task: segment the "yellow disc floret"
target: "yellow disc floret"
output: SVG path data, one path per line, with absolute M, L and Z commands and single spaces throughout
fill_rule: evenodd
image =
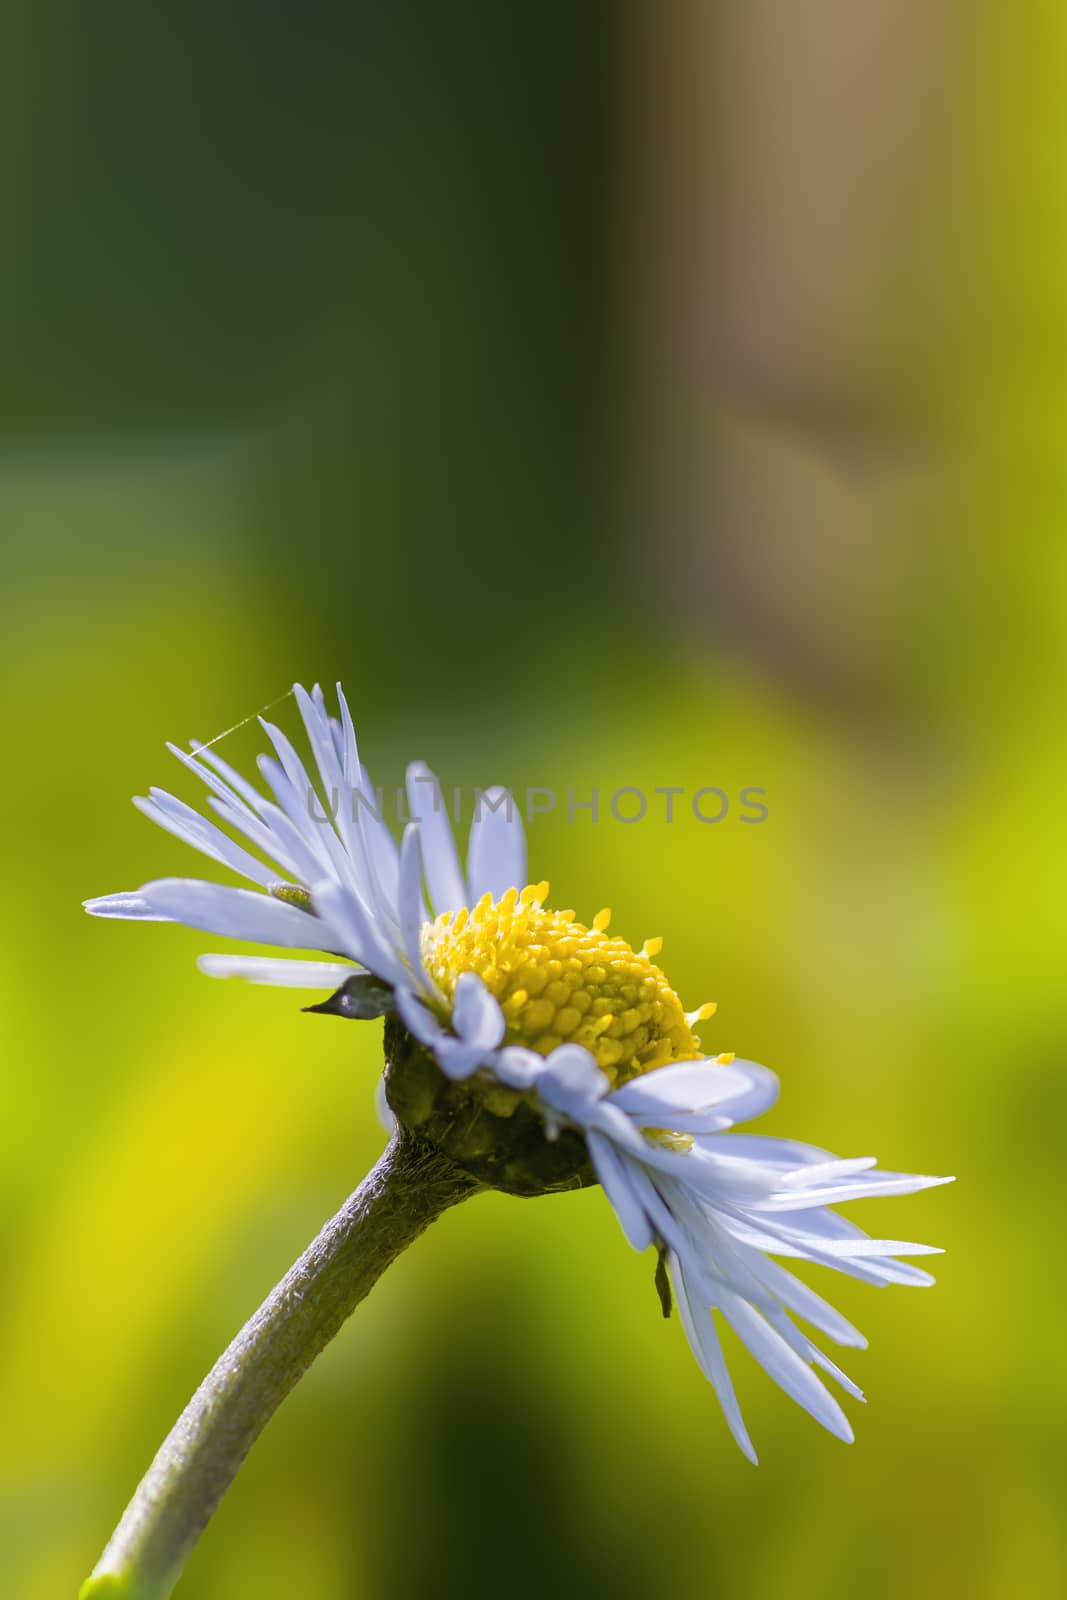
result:
M 548 883 L 510 890 L 497 902 L 486 894 L 471 911 L 447 912 L 422 929 L 421 952 L 426 971 L 450 1004 L 459 975 L 474 971 L 501 1005 L 506 1020 L 508 1041 L 546 1054 L 568 1041 L 587 1047 L 614 1086 L 665 1063 L 702 1057 L 703 1053 L 691 1026 L 714 1012 L 711 1004 L 687 1014 L 663 973 L 650 959 L 660 951 L 662 939 L 649 940 L 638 953 L 624 940 L 607 934 L 611 911 L 600 911 L 589 929 L 576 921 L 573 910 L 555 911 L 544 907 Z

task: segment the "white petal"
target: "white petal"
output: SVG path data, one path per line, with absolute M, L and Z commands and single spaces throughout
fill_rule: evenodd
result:
M 205 747 L 194 741 L 191 755 L 210 765 L 244 803 L 254 811 L 258 811 L 264 797 L 234 768 L 216 753 L 214 749 Z
M 320 806 L 317 794 L 308 799 L 309 791 L 294 785 L 278 757 L 262 752 L 256 759 L 256 766 L 265 780 L 278 806 L 309 847 L 319 850 L 318 827 L 327 825 L 322 819 L 327 816 L 325 808 Z M 262 803 L 256 810 L 258 815 L 262 809 Z M 315 828 L 309 828 L 309 822 L 314 822 Z M 275 730 L 280 738 L 280 731 Z
M 398 1014 L 408 1032 L 420 1043 L 434 1049 L 444 1034 L 444 1030 L 436 1017 L 417 997 L 408 986 L 398 986 L 394 993 Z
M 323 700 L 321 710 L 301 684 L 294 684 L 293 691 L 324 788 L 329 791 L 334 789 L 343 800 L 344 782 L 344 773 L 338 757 L 337 747 Z M 342 803 L 339 807 L 339 826 L 347 808 Z
M 805 1362 L 777 1331 L 770 1326 L 760 1314 L 739 1297 L 728 1294 L 723 1296 L 721 1306 L 723 1313 L 752 1354 L 781 1388 L 829 1431 L 845 1442 L 853 1442 L 853 1431 L 841 1408 Z
M 103 918 L 168 922 L 175 920 L 161 913 L 148 903 L 140 891 L 116 893 L 83 901 L 83 908 L 91 915 Z
M 786 1307 L 841 1345 L 856 1348 L 867 1348 L 867 1340 L 843 1315 L 806 1285 L 777 1263 L 761 1256 L 755 1270 Z
M 324 804 L 315 787 L 303 761 L 288 737 L 279 727 L 260 717 L 259 722 L 274 748 L 285 782 L 279 783 L 276 772 L 269 780 L 280 805 L 303 836 L 320 838 L 326 831 L 333 832 L 330 814 L 336 808 L 339 815 L 345 807 L 337 785 L 325 785 Z M 266 777 L 270 770 L 263 764 L 270 758 L 260 757 L 257 764 Z
M 336 827 L 346 852 L 356 868 L 356 886 L 371 912 L 377 915 L 386 910 L 375 875 L 371 872 L 363 836 L 358 822 L 353 819 L 353 793 L 345 778 L 328 718 L 322 713 L 301 685 L 295 684 L 294 693 L 318 767 L 324 787 L 331 800 L 334 793 L 338 796 Z
M 509 791 L 498 785 L 481 793 L 477 802 L 469 836 L 467 867 L 470 891 L 474 904 L 487 892 L 496 902 L 511 888 L 522 889 L 526 881 L 526 851 L 523 824 L 520 810 Z
M 871 1198 L 887 1194 L 906 1194 L 933 1187 L 942 1186 L 956 1181 L 954 1175 L 928 1175 L 904 1173 L 882 1170 L 873 1170 L 865 1173 L 861 1181 Z M 836 1180 L 830 1180 L 826 1185 L 827 1190 L 839 1193 L 840 1186 Z M 850 1182 L 847 1187 L 855 1186 Z
M 416 977 L 427 993 L 434 991 L 422 962 L 420 942 L 421 929 L 427 918 L 422 892 L 422 866 L 418 824 L 412 823 L 405 828 L 401 846 L 398 882 L 397 911 L 399 929 L 407 959 Z
M 324 808 L 298 754 L 283 731 L 261 718 L 260 722 L 275 748 L 286 782 L 278 782 L 266 758 L 260 758 L 260 769 L 268 778 L 282 808 L 294 826 L 315 852 L 328 861 L 331 875 L 363 896 L 367 877 L 362 859 L 355 860 L 330 817 L 335 809 L 339 827 L 347 809 L 339 781 L 326 784 L 326 803 Z
M 758 1272 L 761 1256 L 731 1236 L 721 1222 L 721 1213 L 693 1197 L 684 1184 L 673 1182 L 662 1186 L 673 1211 L 698 1250 L 704 1270 L 746 1300 L 770 1311 L 778 1309 L 778 1303 Z
M 773 1177 L 754 1163 L 709 1152 L 696 1145 L 688 1151 L 678 1152 L 642 1140 L 643 1148 L 640 1158 L 646 1165 L 672 1177 L 692 1191 L 705 1197 L 716 1206 L 729 1203 L 751 1205 L 764 1204 L 775 1188 Z
M 532 1086 L 544 1068 L 544 1058 L 535 1051 L 519 1046 L 507 1046 L 497 1051 L 493 1066 L 494 1074 L 502 1084 L 520 1090 L 525 1090 Z
M 903 1286 L 928 1287 L 933 1285 L 936 1281 L 933 1275 L 909 1264 L 890 1259 L 883 1261 L 864 1262 L 864 1264 L 885 1282 L 899 1284 Z M 843 1270 L 854 1272 L 854 1262 L 849 1261 L 836 1264 Z
M 846 1234 L 865 1238 L 861 1230 L 832 1212 L 789 1213 L 784 1221 L 781 1215 L 762 1210 L 756 1214 L 764 1231 L 746 1235 L 743 1227 L 733 1226 L 736 1236 L 764 1251 L 808 1260 L 857 1279 L 879 1286 L 891 1281 L 924 1283 L 933 1281 L 929 1276 L 903 1264 L 875 1259 L 865 1261 L 858 1257 L 841 1257 L 833 1255 L 831 1241 Z M 818 1230 L 805 1226 L 813 1220 L 819 1221 Z
M 279 869 L 305 886 L 312 882 L 329 870 L 328 862 L 318 860 L 280 809 L 269 802 L 261 802 L 262 817 L 210 795 L 207 802 L 227 824 L 235 828 L 279 865 Z
M 353 889 L 347 885 L 323 879 L 311 889 L 312 902 L 316 911 L 334 934 L 338 949 L 396 988 L 411 986 L 412 975 L 399 955 L 375 925 L 367 909 Z
M 316 707 L 326 722 L 330 721 L 325 699 L 325 695 L 320 683 L 316 682 L 313 686 L 311 692 L 311 696 Z
M 697 1141 L 703 1148 L 743 1156 L 748 1159 L 785 1168 L 832 1159 L 828 1152 L 818 1147 L 790 1140 L 759 1134 L 743 1134 L 731 1132 L 722 1137 Z
M 869 1238 L 862 1240 L 844 1240 L 827 1242 L 823 1246 L 824 1250 L 836 1256 L 865 1258 L 870 1257 L 927 1255 L 944 1253 L 941 1247 L 910 1242 Z
M 435 915 L 469 905 L 467 888 L 462 874 L 451 827 L 438 780 L 424 762 L 415 762 L 408 767 L 406 778 L 408 806 L 411 817 L 420 822 L 420 834 L 427 886 Z
M 777 1255 L 793 1256 L 814 1262 L 851 1277 L 880 1286 L 889 1283 L 913 1286 L 929 1286 L 935 1281 L 929 1273 L 891 1257 L 880 1256 L 877 1251 L 865 1256 L 861 1248 L 854 1254 L 839 1254 L 840 1241 L 851 1239 L 871 1243 L 863 1232 L 845 1219 L 830 1211 L 778 1214 L 760 1211 L 759 1222 L 766 1225 L 766 1234 L 759 1239 L 759 1248 Z M 818 1223 L 817 1229 L 807 1226 L 814 1221 Z
M 639 1075 L 610 1095 L 611 1103 L 638 1122 L 649 1122 L 661 1127 L 667 1125 L 663 1120 L 678 1111 L 696 1112 L 747 1094 L 752 1087 L 752 1080 L 740 1070 L 704 1059 L 670 1064 Z
M 593 1056 L 580 1045 L 565 1044 L 556 1048 L 547 1059 L 536 1083 L 538 1097 L 552 1109 L 570 1117 L 583 1125 L 590 1109 L 609 1090 L 609 1081 L 597 1066 Z
M 301 861 L 310 860 L 318 864 L 312 867 L 302 866 L 300 875 L 304 884 L 311 884 L 326 875 L 358 891 L 358 873 L 327 814 L 320 806 L 318 798 L 310 788 L 303 795 L 293 786 L 279 762 L 270 756 L 261 755 L 256 759 L 259 769 L 267 781 L 278 803 L 266 802 L 260 808 L 263 820 L 271 831 L 286 841 L 287 848 Z
M 367 858 L 376 883 L 380 902 L 396 906 L 399 884 L 399 856 L 395 840 L 378 807 L 377 796 L 365 767 L 360 763 L 355 732 L 349 708 L 340 683 L 336 687 L 341 716 L 341 738 L 345 781 L 353 800 Z
M 584 1128 L 594 1127 L 611 1139 L 619 1148 L 644 1163 L 646 1156 L 654 1157 L 665 1152 L 655 1150 L 647 1141 L 641 1128 L 613 1104 L 611 1092 L 605 1094 L 603 1086 L 591 1079 L 589 1092 L 583 1092 L 582 1081 L 575 1068 L 574 1120 Z M 558 1052 L 554 1051 L 547 1059 L 549 1063 L 554 1062 Z M 583 1047 L 567 1046 L 559 1048 L 574 1049 Z M 647 1164 L 655 1165 L 655 1158 Z
M 684 1185 L 667 1176 L 656 1175 L 655 1179 L 635 1162 L 630 1165 L 636 1195 L 643 1206 L 656 1234 L 679 1258 L 686 1274 L 691 1300 L 705 1307 L 716 1304 L 730 1286 L 717 1253 L 714 1235 L 702 1218 L 694 1228 L 689 1225 L 691 1209 L 686 1203 L 690 1198 Z M 762 1293 L 757 1283 L 754 1291 Z
M 452 1079 L 461 1080 L 468 1078 L 481 1066 L 492 1064 L 493 1052 L 443 1033 L 432 1047 L 436 1059 L 443 1072 Z
M 744 1422 L 723 1354 L 711 1311 L 691 1299 L 684 1269 L 676 1254 L 672 1253 L 669 1262 L 680 1317 L 690 1345 L 701 1369 L 713 1386 L 733 1437 L 747 1458 L 755 1465 L 758 1459 Z
M 769 1321 L 804 1363 L 817 1365 L 832 1377 L 850 1395 L 861 1402 L 865 1402 L 865 1397 L 860 1387 L 798 1329 L 785 1312 L 778 1308 L 767 1314 Z
M 398 847 L 384 815 L 384 798 L 380 807 L 377 792 L 366 769 L 360 766 L 358 779 L 353 788 L 357 819 L 363 838 L 364 849 L 381 908 L 390 910 L 395 907 L 398 892 L 399 860 Z
M 197 958 L 198 968 L 208 976 L 219 978 L 241 978 L 253 984 L 292 988 L 323 989 L 336 990 L 351 976 L 363 970 L 357 966 L 328 962 L 324 963 L 276 958 L 204 954 Z
M 409 988 L 398 987 L 394 994 L 397 1011 L 408 1032 L 433 1054 L 442 1071 L 451 1078 L 458 1080 L 468 1078 L 479 1066 L 494 1061 L 494 1051 L 456 1038 L 445 1030 L 433 1014 Z
M 211 791 L 229 804 L 248 808 L 244 799 L 238 794 L 200 759 L 188 753 L 169 741 L 166 748 Z
M 914 1248 L 905 1242 L 873 1240 L 852 1221 L 829 1209 L 775 1212 L 761 1207 L 752 1214 L 753 1225 L 763 1226 L 773 1237 L 763 1247 L 779 1253 L 800 1254 L 848 1275 L 879 1283 L 892 1282 L 917 1286 L 927 1286 L 935 1282 L 931 1275 L 920 1269 L 882 1254 L 883 1249 L 905 1253 Z M 940 1253 L 929 1247 L 919 1246 L 920 1253 Z M 784 1242 L 786 1250 L 775 1240 Z
M 733 1119 L 727 1115 L 711 1111 L 696 1113 L 677 1112 L 671 1115 L 670 1128 L 671 1132 L 691 1134 L 696 1138 L 725 1131 L 733 1127 Z M 645 1126 L 657 1126 L 647 1116 L 644 1120 Z
M 858 1173 L 868 1171 L 877 1165 L 877 1157 L 842 1159 L 831 1159 L 825 1162 L 806 1165 L 787 1175 L 782 1179 L 783 1186 L 787 1188 L 806 1187 L 829 1180 L 854 1175 Z
M 742 1073 L 749 1081 L 749 1088 L 735 1100 L 716 1107 L 720 1112 L 730 1117 L 733 1123 L 741 1123 L 762 1115 L 776 1103 L 779 1093 L 779 1081 L 775 1073 L 760 1064 L 736 1057 L 730 1065 L 731 1070 Z
M 200 852 L 265 888 L 278 880 L 278 874 L 238 845 L 213 824 L 184 803 L 162 790 L 152 789 L 150 798 L 134 797 L 133 803 L 145 816 Z
M 804 1190 L 780 1190 L 764 1203 L 766 1209 L 777 1211 L 798 1211 L 841 1203 L 847 1200 L 879 1196 L 910 1193 L 954 1181 L 951 1177 L 934 1177 L 922 1175 L 865 1173 L 859 1180 L 823 1184 Z
M 766 1208 L 760 1208 L 759 1213 L 753 1212 L 751 1219 L 754 1224 L 766 1225 L 778 1232 L 787 1232 L 795 1236 L 812 1239 L 820 1243 L 828 1239 L 868 1239 L 867 1233 L 851 1220 L 828 1208 L 821 1207 L 816 1209 L 772 1216 Z
M 710 1109 L 698 1112 L 674 1112 L 670 1114 L 669 1127 L 672 1132 L 689 1134 L 695 1137 L 719 1133 L 731 1128 L 733 1124 L 733 1118 L 724 1112 Z M 649 1112 L 633 1119 L 645 1126 L 664 1126 L 662 1120 L 657 1122 L 656 1118 Z
M 476 974 L 468 972 L 460 975 L 456 983 L 452 1011 L 452 1023 L 455 1033 L 466 1043 L 483 1050 L 494 1050 L 500 1043 L 505 1033 L 505 1020 L 499 1004 Z
M 691 1282 L 703 1285 L 707 1276 L 701 1256 L 700 1246 L 692 1239 L 675 1214 L 672 1205 L 674 1195 L 668 1182 L 664 1184 L 662 1194 L 645 1169 L 636 1161 L 630 1161 L 627 1168 L 630 1184 L 636 1200 L 649 1219 L 654 1235 L 678 1255 L 691 1275 Z
M 797 1245 L 805 1254 L 809 1246 L 820 1249 L 827 1239 L 844 1238 L 867 1238 L 866 1234 L 848 1219 L 826 1209 L 795 1213 L 774 1213 L 766 1209 L 730 1204 L 726 1209 L 729 1215 L 731 1231 L 738 1237 L 762 1250 L 795 1255 Z M 790 1247 L 783 1253 L 777 1249 L 780 1240 Z
M 292 948 L 323 949 L 326 930 L 316 918 L 269 895 L 187 879 L 162 879 L 144 886 L 140 893 L 154 910 L 173 920 L 209 933 L 254 942 Z
M 845 1372 L 816 1346 L 809 1342 L 810 1359 L 824 1371 L 834 1378 L 841 1388 L 862 1403 L 866 1403 L 866 1397 L 863 1391 Z
M 627 1164 L 604 1135 L 592 1131 L 587 1136 L 587 1146 L 602 1187 L 618 1218 L 627 1239 L 634 1249 L 642 1251 L 653 1243 L 653 1231 L 648 1218 L 638 1199 L 628 1173 Z

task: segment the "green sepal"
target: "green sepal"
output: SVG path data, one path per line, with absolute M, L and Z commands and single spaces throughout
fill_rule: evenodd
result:
M 338 1016 L 351 1020 L 372 1020 L 387 1014 L 394 1008 L 393 990 L 371 973 L 358 973 L 351 976 L 325 1001 L 302 1008 L 304 1011 Z
M 598 1183 L 584 1138 L 576 1129 L 562 1128 L 554 1140 L 547 1136 L 543 1114 L 524 1096 L 487 1080 L 480 1074 L 458 1081 L 445 1076 L 430 1051 L 419 1045 L 394 1014 L 387 1016 L 385 1028 L 385 1092 L 389 1105 L 402 1128 L 412 1136 L 429 1142 L 486 1187 L 523 1197 L 573 1190 Z
M 672 1292 L 667 1265 L 668 1247 L 661 1241 L 657 1241 L 657 1262 L 655 1271 L 654 1282 L 661 1306 L 663 1317 L 669 1319 L 672 1312 Z

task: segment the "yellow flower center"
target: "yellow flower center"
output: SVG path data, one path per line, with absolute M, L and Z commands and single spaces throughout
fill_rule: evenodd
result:
M 697 1058 L 704 1055 L 691 1026 L 715 1012 L 712 1004 L 687 1014 L 661 969 L 651 959 L 662 947 L 662 939 L 648 940 L 638 953 L 624 940 L 607 935 L 610 911 L 599 912 L 590 929 L 575 921 L 574 910 L 554 911 L 544 907 L 548 883 L 510 890 L 496 903 L 487 893 L 472 911 L 445 912 L 421 931 L 421 955 L 427 971 L 450 1003 L 460 974 L 476 972 L 500 1004 L 507 1022 L 507 1042 L 527 1046 L 544 1055 L 567 1041 L 587 1047 L 614 1086 L 669 1062 Z

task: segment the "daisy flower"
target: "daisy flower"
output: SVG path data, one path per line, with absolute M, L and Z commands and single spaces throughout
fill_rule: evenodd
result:
M 153 820 L 255 888 L 171 877 L 85 903 L 95 916 L 183 923 L 204 932 L 288 950 L 326 952 L 330 960 L 207 953 L 198 963 L 208 975 L 329 991 L 314 1010 L 355 1018 L 386 1017 L 387 1101 L 406 1133 L 429 1139 L 482 1182 L 523 1195 L 599 1182 L 632 1246 L 659 1251 L 657 1282 L 668 1312 L 667 1268 L 686 1335 L 743 1452 L 756 1460 L 726 1368 L 716 1323 L 724 1319 L 780 1387 L 837 1437 L 851 1441 L 851 1427 L 818 1372 L 861 1400 L 861 1391 L 795 1323 L 794 1315 L 838 1345 L 863 1347 L 863 1336 L 779 1261 L 810 1261 L 872 1284 L 929 1284 L 930 1275 L 898 1258 L 930 1253 L 931 1247 L 869 1237 L 831 1208 L 855 1197 L 909 1193 L 949 1179 L 876 1171 L 874 1158 L 839 1160 L 812 1145 L 732 1131 L 775 1103 L 778 1080 L 765 1067 L 725 1054 L 706 1056 L 695 1029 L 716 1011 L 710 1003 L 687 1012 L 656 961 L 663 941 L 649 939 L 639 950 L 609 933 L 610 911 L 600 911 L 588 926 L 547 904 L 548 882 L 528 883 L 522 820 L 506 789 L 481 792 L 462 864 L 436 779 L 422 762 L 407 769 L 409 815 L 399 846 L 385 822 L 359 752 L 349 708 L 338 685 L 339 718 L 330 715 L 321 689 L 294 688 L 313 758 L 311 771 L 282 730 L 260 719 L 274 751 L 258 758 L 264 793 L 207 747 L 171 751 L 206 787 L 214 822 L 162 789 L 134 801 Z

